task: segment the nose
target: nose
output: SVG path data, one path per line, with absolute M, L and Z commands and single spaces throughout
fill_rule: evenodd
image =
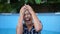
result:
M 25 17 L 28 17 L 26 14 Z

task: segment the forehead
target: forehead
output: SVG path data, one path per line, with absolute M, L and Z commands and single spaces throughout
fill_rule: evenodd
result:
M 25 11 L 24 14 L 30 14 L 30 12 L 29 11 Z

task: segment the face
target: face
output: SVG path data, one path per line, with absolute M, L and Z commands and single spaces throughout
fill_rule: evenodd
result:
M 24 14 L 24 22 L 25 20 L 26 24 L 30 25 L 28 24 L 32 24 L 31 23 L 32 18 L 30 13 L 28 12 L 30 11 L 25 11 Z

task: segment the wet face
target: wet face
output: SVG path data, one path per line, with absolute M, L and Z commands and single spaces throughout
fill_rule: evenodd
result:
M 24 20 L 26 23 L 27 24 L 31 24 L 31 22 L 32 18 L 30 13 L 28 12 L 30 11 L 25 11 L 24 14 Z

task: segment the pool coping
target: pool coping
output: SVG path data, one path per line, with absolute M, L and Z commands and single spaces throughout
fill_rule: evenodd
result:
M 37 17 L 38 15 L 43 16 L 60 16 L 60 13 L 36 13 Z M 5 16 L 13 16 L 11 15 L 15 16 L 19 16 L 21 14 L 17 13 L 0 13 L 0 15 Z

